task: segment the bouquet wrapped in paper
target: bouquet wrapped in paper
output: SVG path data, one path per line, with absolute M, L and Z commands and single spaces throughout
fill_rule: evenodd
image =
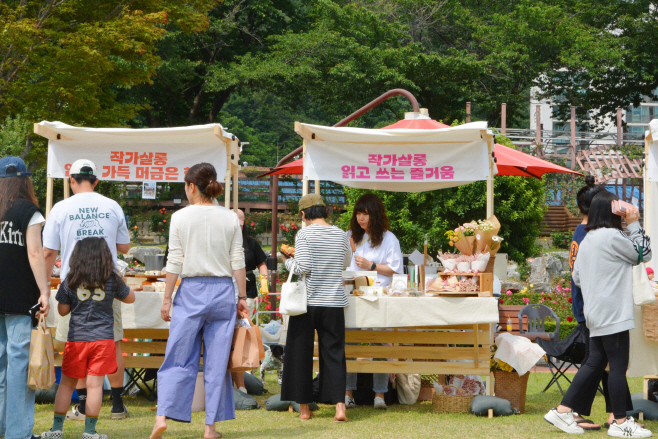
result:
M 485 220 L 481 220 L 477 221 L 477 226 L 475 231 L 476 245 L 476 252 L 482 253 L 487 246 L 492 247 L 493 237 L 497 235 L 501 227 L 501 226 L 495 215 Z
M 490 253 L 486 251 L 482 253 L 478 253 L 472 257 L 474 258 L 471 264 L 471 270 L 474 272 L 484 272 L 488 264 L 490 257 Z
M 477 223 L 473 222 L 465 223 L 455 229 L 455 235 L 458 239 L 455 243 L 455 245 L 460 252 L 465 255 L 472 255 L 475 253 L 477 244 L 476 241 L 476 236 Z
M 455 270 L 457 266 L 457 259 L 459 255 L 450 253 L 443 253 L 437 255 L 439 259 L 446 271 L 451 272 Z

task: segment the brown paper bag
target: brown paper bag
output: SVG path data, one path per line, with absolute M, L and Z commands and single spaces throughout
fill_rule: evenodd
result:
M 501 226 L 495 215 L 487 219 L 492 223 L 494 228 L 492 230 L 484 231 L 477 229 L 475 233 L 476 233 L 476 252 L 483 253 L 486 246 L 492 247 L 492 238 L 497 235 L 501 227 Z
M 455 245 L 462 254 L 470 256 L 474 254 L 476 246 L 476 236 L 463 236 L 460 240 L 455 243 Z
M 260 361 L 264 359 L 265 353 L 260 333 L 260 330 L 258 326 L 251 325 L 250 327 L 239 326 L 235 328 L 231 347 L 231 351 L 228 366 L 228 371 L 233 372 L 242 372 L 255 369 L 260 367 Z M 245 314 L 244 318 L 249 318 Z
M 52 336 L 45 323 L 45 317 L 41 313 L 37 327 L 32 330 L 31 337 L 29 359 L 28 382 L 28 388 L 35 390 L 49 390 L 55 383 L 55 363 Z

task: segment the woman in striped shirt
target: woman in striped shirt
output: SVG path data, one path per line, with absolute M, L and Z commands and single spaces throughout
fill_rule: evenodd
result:
M 345 331 L 344 307 L 349 304 L 343 288 L 342 271 L 349 264 L 351 257 L 348 239 L 343 231 L 325 221 L 328 212 L 320 194 L 309 194 L 300 199 L 299 208 L 306 227 L 299 231 L 295 240 L 295 259 L 284 258 L 288 270 L 298 275 L 305 275 L 307 298 L 307 313 L 290 317 L 285 352 L 281 399 L 300 403 L 300 419 L 310 419 L 311 413 L 308 404 L 313 402 L 313 357 L 315 330 L 318 334 L 320 370 L 320 401 L 336 404 L 335 421 L 346 421 L 344 394 L 346 382 Z

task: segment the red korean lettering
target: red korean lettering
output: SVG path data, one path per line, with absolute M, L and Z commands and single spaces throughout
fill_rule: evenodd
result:
M 391 171 L 391 175 L 392 179 L 402 180 L 405 176 L 405 172 L 404 169 L 400 169 L 392 168 Z
M 107 178 L 114 179 L 116 176 L 116 167 L 114 166 L 103 166 L 103 171 L 102 176 L 103 178 Z
M 376 179 L 390 179 L 390 175 L 388 170 L 385 168 L 379 168 L 376 172 Z
M 164 179 L 164 175 L 163 168 L 161 167 L 151 167 L 150 170 L 151 176 L 151 180 L 156 181 L 161 181 Z
M 135 152 L 125 152 L 124 157 L 124 164 L 139 164 L 138 159 L 139 153 Z
M 167 157 L 167 153 L 160 153 L 156 152 L 155 155 L 154 160 L 154 164 L 157 166 L 166 166 L 168 158 Z
M 341 169 L 343 173 L 343 178 L 355 178 L 355 166 L 352 166 L 346 165 L 341 167 Z
M 382 162 L 382 155 L 380 154 L 369 154 L 368 157 L 368 162 L 372 164 L 374 164 L 378 166 L 381 166 Z
M 383 155 L 382 165 L 387 165 L 396 166 L 397 164 L 397 156 L 394 154 L 390 154 L 386 155 Z
M 421 167 L 426 166 L 427 162 L 427 158 L 426 154 L 414 154 L 413 159 L 413 166 Z
M 149 166 L 153 165 L 153 153 L 144 153 L 140 155 L 139 156 L 139 164 L 141 165 L 145 165 Z
M 433 167 L 435 168 L 425 168 L 426 174 L 426 179 L 440 179 L 439 168 L 437 167 Z
M 371 178 L 369 174 L 369 168 L 364 166 L 359 166 L 355 169 L 357 169 L 358 173 L 356 176 L 357 179 L 369 179 Z
M 118 166 L 117 169 L 116 173 L 118 177 L 128 180 L 130 179 L 130 167 L 128 166 Z
M 399 156 L 398 157 L 398 166 L 404 166 L 408 167 L 411 166 L 412 162 L 412 155 L 410 154 L 403 154 Z
M 411 179 L 414 180 L 423 180 L 425 176 L 423 168 L 411 168 L 410 171 Z
M 149 175 L 149 167 L 136 167 L 136 177 L 137 179 L 146 180 L 150 180 Z
M 123 164 L 124 156 L 124 152 L 122 151 L 111 151 L 110 155 L 110 159 L 112 162 L 116 162 L 120 164 Z
M 440 174 L 442 179 L 454 179 L 454 168 L 451 166 L 443 166 L 442 165 Z
M 165 170 L 165 179 L 168 181 L 177 181 L 178 179 L 178 168 L 174 167 L 167 167 Z

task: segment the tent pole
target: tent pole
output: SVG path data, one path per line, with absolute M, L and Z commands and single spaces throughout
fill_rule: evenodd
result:
M 225 177 L 224 188 L 225 206 L 226 208 L 230 208 L 230 194 L 228 193 L 231 183 L 231 181 L 230 164 Z
M 315 180 L 314 184 L 315 194 L 321 195 L 320 186 L 320 180 Z
M 502 103 L 501 106 L 501 132 L 502 134 L 506 134 L 506 103 Z
M 54 180 L 52 177 L 48 177 L 47 180 L 47 185 L 46 206 L 46 218 L 47 218 L 52 208 L 53 204 L 53 186 Z
M 233 165 L 233 210 L 237 212 L 238 206 L 238 198 L 239 194 L 238 189 L 239 169 L 237 165 Z
M 651 217 L 651 208 L 650 204 L 651 196 L 651 183 L 648 179 L 647 164 L 650 158 L 650 147 L 652 139 L 652 135 L 650 134 L 645 139 L 645 160 L 643 176 L 644 187 L 643 188 L 643 193 L 640 197 L 640 202 L 644 199 L 643 220 L 643 226 L 644 228 L 650 236 L 654 232 L 651 228 L 650 215 Z
M 64 199 L 66 199 L 70 197 L 70 191 L 69 180 L 68 178 L 64 178 L 63 181 L 64 195 Z
M 488 150 L 489 164 L 489 177 L 487 178 L 486 197 L 486 213 L 487 219 L 494 215 L 494 167 L 493 150 L 494 152 L 493 136 L 487 135 Z

